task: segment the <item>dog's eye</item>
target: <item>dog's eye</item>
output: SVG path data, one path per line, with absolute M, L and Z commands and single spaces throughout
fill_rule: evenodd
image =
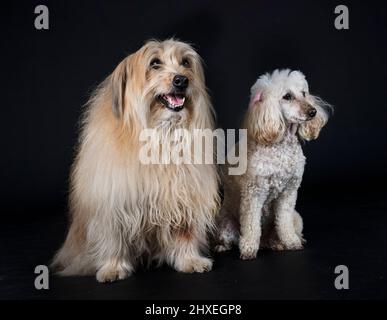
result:
M 161 61 L 157 58 L 153 58 L 155 59 L 152 59 L 150 63 L 150 67 L 152 67 L 154 69 L 159 69 L 161 64 Z
M 289 93 L 288 93 L 284 95 L 283 98 L 283 99 L 288 101 L 292 100 L 293 96 Z
M 183 59 L 182 62 L 182 66 L 186 67 L 186 68 L 190 67 L 190 63 L 188 59 Z
M 302 91 L 303 98 L 304 97 L 306 96 L 306 92 L 304 91 Z

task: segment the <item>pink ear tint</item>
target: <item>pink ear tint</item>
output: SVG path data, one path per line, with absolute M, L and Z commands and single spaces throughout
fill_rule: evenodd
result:
M 261 91 L 257 91 L 254 96 L 252 100 L 252 104 L 253 104 L 260 101 L 261 99 L 262 93 Z

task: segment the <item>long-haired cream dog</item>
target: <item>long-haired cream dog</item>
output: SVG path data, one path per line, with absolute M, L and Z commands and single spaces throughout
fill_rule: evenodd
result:
M 160 41 L 149 41 L 141 49 L 125 58 L 94 93 L 87 106 L 75 162 L 72 168 L 70 198 L 71 225 L 65 242 L 54 258 L 53 265 L 63 275 L 86 275 L 95 274 L 98 281 L 103 282 L 126 278 L 130 275 L 138 261 L 145 257 L 160 263 L 166 262 L 180 272 L 201 272 L 211 270 L 212 260 L 202 255 L 207 246 L 207 232 L 214 226 L 214 218 L 218 205 L 218 179 L 215 165 L 208 164 L 199 165 L 193 164 L 144 165 L 139 160 L 140 141 L 138 136 L 144 128 L 155 128 L 165 142 L 173 136 L 173 131 L 180 128 L 189 130 L 213 128 L 213 112 L 205 86 L 204 74 L 199 56 L 189 44 L 172 40 Z
M 276 70 L 271 74 L 265 74 L 259 78 L 251 89 L 251 98 L 249 107 L 244 120 L 244 128 L 248 129 L 247 156 L 247 170 L 245 174 L 240 176 L 225 176 L 225 200 L 219 216 L 219 233 L 217 251 L 224 251 L 230 249 L 233 243 L 239 244 L 241 259 L 254 259 L 260 246 L 277 250 L 293 250 L 302 248 L 304 240 L 302 236 L 303 222 L 301 217 L 295 209 L 297 194 L 303 175 L 305 160 L 299 139 L 308 140 L 316 139 L 322 127 L 327 123 L 328 117 L 329 105 L 317 97 L 309 93 L 308 84 L 303 74 L 299 71 L 281 70 Z

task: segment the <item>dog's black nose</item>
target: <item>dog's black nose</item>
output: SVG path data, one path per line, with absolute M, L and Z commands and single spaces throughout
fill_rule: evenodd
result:
M 313 118 L 316 114 L 317 112 L 316 108 L 312 107 L 310 107 L 307 112 L 309 117 Z
M 185 90 L 188 86 L 188 82 L 189 82 L 187 77 L 182 75 L 176 75 L 173 79 L 173 81 L 172 82 L 174 87 L 179 90 Z

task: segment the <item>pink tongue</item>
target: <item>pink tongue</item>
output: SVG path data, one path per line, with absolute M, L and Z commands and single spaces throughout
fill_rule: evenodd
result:
M 167 95 L 167 98 L 170 103 L 175 105 L 179 105 L 183 104 L 184 101 L 183 98 L 173 95 Z

